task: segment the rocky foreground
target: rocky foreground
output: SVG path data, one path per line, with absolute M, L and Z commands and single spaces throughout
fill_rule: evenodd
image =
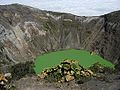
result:
M 103 81 L 96 80 L 94 79 L 89 81 L 82 84 L 80 84 L 74 81 L 72 81 L 64 83 L 60 83 L 56 82 L 57 83 L 51 83 L 47 81 L 42 79 L 40 80 L 37 79 L 39 78 L 35 76 L 31 77 L 26 77 L 19 80 L 15 82 L 15 86 L 17 87 L 17 90 L 120 90 L 120 75 L 107 75 L 108 79 L 109 80 Z
M 70 60 L 68 59 L 63 61 L 58 65 L 57 65 L 54 67 L 43 70 L 44 71 L 37 75 L 35 74 L 31 74 L 24 76 L 23 77 L 16 80 L 13 80 L 11 76 L 11 78 L 5 77 L 6 76 L 11 75 L 9 74 L 5 75 L 5 76 L 0 75 L 0 87 L 3 89 L 0 89 L 1 90 L 119 90 L 120 88 L 120 74 L 115 72 L 116 71 L 111 68 L 106 67 L 98 63 L 93 64 L 92 66 L 86 69 L 81 66 L 77 60 Z

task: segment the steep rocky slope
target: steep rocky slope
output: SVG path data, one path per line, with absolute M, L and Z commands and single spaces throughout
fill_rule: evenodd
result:
M 75 48 L 76 49 L 83 49 L 91 51 L 95 50 L 98 54 L 116 64 L 120 63 L 120 15 L 120 11 L 118 11 L 101 16 L 97 17 L 98 16 L 89 17 L 81 16 L 77 16 L 70 14 L 60 13 L 45 11 L 30 7 L 22 5 L 17 4 L 14 4 L 10 5 L 1 5 L 0 8 L 0 66 L 13 64 L 30 60 L 33 60 L 36 56 L 40 54 L 63 49 Z

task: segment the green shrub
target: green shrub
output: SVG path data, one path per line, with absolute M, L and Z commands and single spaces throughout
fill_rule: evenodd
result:
M 11 68 L 11 72 L 13 79 L 19 79 L 26 75 L 30 74 L 34 74 L 35 73 L 33 68 L 34 66 L 34 62 L 32 61 L 28 61 L 23 63 L 19 63 L 17 64 L 12 66 Z

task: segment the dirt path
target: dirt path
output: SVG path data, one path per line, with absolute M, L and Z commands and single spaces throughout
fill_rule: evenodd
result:
M 23 78 L 15 82 L 15 86 L 17 87 L 17 90 L 120 90 L 120 75 L 110 75 L 106 81 L 92 80 L 89 81 L 83 84 L 78 84 L 74 82 L 76 81 L 67 82 L 69 83 L 51 83 L 41 79 L 42 80 L 37 80 L 37 77 L 36 76 L 28 77 Z

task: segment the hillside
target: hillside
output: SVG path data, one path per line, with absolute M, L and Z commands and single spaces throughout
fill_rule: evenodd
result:
M 41 10 L 27 6 L 18 4 L 13 4 L 9 5 L 0 5 L 0 71 L 3 72 L 9 72 L 9 66 L 13 65 L 13 66 L 19 63 L 25 63 L 28 61 L 33 61 L 36 57 L 37 56 L 46 53 L 54 51 L 70 49 L 79 49 L 86 50 L 91 52 L 93 51 L 95 52 L 102 57 L 110 61 L 116 65 L 117 69 L 119 69 L 120 67 L 120 15 L 120 11 L 116 11 L 105 15 L 99 16 L 93 16 L 88 17 L 84 16 L 78 16 L 67 13 L 61 13 Z
M 81 49 L 90 50 L 90 51 L 94 48 L 101 56 L 107 59 L 112 61 L 113 63 L 117 63 L 117 60 L 119 60 L 120 50 L 119 52 L 120 47 L 119 46 L 120 42 L 119 38 L 120 38 L 119 34 L 120 32 L 119 30 L 120 26 L 119 21 L 120 23 L 120 11 L 113 12 L 106 15 L 101 16 L 97 17 L 93 16 L 94 17 L 85 17 L 77 16 L 70 14 L 52 12 L 39 10 L 35 8 L 30 7 L 17 4 L 13 4 L 11 5 L 6 5 L 0 6 L 0 43 L 1 53 L 0 53 L 2 62 L 3 61 L 10 61 L 15 63 L 16 62 L 21 62 L 26 60 L 30 60 L 42 53 L 59 50 L 62 49 L 66 49 L 70 48 Z

